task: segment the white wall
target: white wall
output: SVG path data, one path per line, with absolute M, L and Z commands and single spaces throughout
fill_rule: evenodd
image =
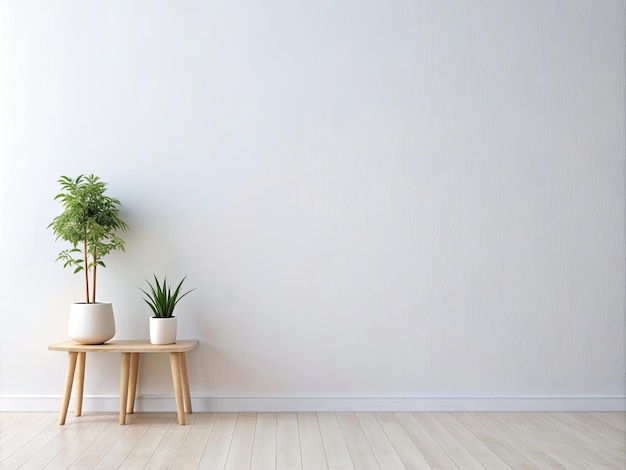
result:
M 47 350 L 47 344 L 64 341 L 69 303 L 81 299 L 81 280 L 54 260 L 63 247 L 45 227 L 61 210 L 54 200 L 59 175 L 99 174 L 123 204 L 128 252 L 110 256 L 100 277 L 99 298 L 114 302 L 119 339 L 148 337 L 148 313 L 137 289 L 153 272 L 173 279 L 188 275 L 187 286 L 197 288 L 179 306 L 179 338 L 198 338 L 202 346 L 188 357 L 195 409 L 380 409 L 533 408 L 623 409 L 625 401 L 625 49 L 626 13 L 623 1 L 399 1 L 97 1 L 4 0 L 3 13 L 0 283 L 3 295 L 0 317 L 0 408 L 5 409 L 58 409 L 66 356 Z M 116 408 L 118 357 L 89 356 L 85 390 L 88 409 Z M 142 409 L 173 407 L 167 358 L 151 357 L 143 362 L 139 391 Z

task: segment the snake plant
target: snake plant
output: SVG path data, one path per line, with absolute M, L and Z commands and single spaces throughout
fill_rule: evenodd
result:
M 161 284 L 154 274 L 154 284 L 146 281 L 149 287 L 150 293 L 140 288 L 139 289 L 148 297 L 143 299 L 149 306 L 155 317 L 164 318 L 168 318 L 173 316 L 174 309 L 178 302 L 186 295 L 196 289 L 193 289 L 181 294 L 181 287 L 187 276 L 185 275 L 172 293 L 172 286 L 168 284 L 165 276 Z

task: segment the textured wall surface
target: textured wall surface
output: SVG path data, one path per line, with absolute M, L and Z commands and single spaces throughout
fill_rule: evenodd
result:
M 192 395 L 208 408 L 215 399 L 273 399 L 272 407 L 298 406 L 293 398 L 335 398 L 379 400 L 427 397 L 473 397 L 622 398 L 626 395 L 625 256 L 625 56 L 626 8 L 623 1 L 303 1 L 3 1 L 2 158 L 0 162 L 0 279 L 3 295 L 0 317 L 0 402 L 5 409 L 59 406 L 66 357 L 46 350 L 48 344 L 65 340 L 69 303 L 81 298 L 81 279 L 54 261 L 62 246 L 45 227 L 61 210 L 54 200 L 59 175 L 99 174 L 122 202 L 128 252 L 110 256 L 100 276 L 99 297 L 114 303 L 119 338 L 148 338 L 148 313 L 137 288 L 153 273 L 178 278 L 188 274 L 187 286 L 198 288 L 179 305 L 179 338 L 199 338 L 202 346 L 188 358 Z M 118 393 L 118 358 L 89 357 L 85 391 L 96 408 Z M 145 399 L 172 395 L 167 358 L 145 359 L 138 391 Z

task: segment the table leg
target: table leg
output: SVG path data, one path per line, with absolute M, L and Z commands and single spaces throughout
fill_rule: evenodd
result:
M 129 387 L 130 364 L 131 360 L 130 357 L 131 353 L 121 352 L 120 390 L 120 403 L 119 424 L 124 426 L 126 419 L 126 410 Z
M 181 378 L 180 355 L 182 353 L 172 352 L 170 354 L 170 362 L 174 388 L 175 393 L 177 412 L 180 426 L 185 424 L 185 420 L 183 396 Z
M 185 411 L 186 413 L 191 414 L 192 410 L 189 385 L 188 378 L 186 360 L 186 355 L 183 351 L 183 353 L 179 353 L 180 363 L 181 380 Z
M 65 379 L 63 400 L 61 410 L 59 422 L 60 425 L 64 425 L 65 423 L 67 413 L 69 406 L 69 404 L 76 365 L 78 353 L 69 351 L 68 354 L 68 360 Z
M 82 415 L 83 394 L 84 386 L 84 381 L 86 358 L 86 352 L 78 352 L 75 376 L 76 385 L 75 390 L 75 416 L 78 417 Z
M 136 393 L 140 353 L 131 353 L 130 360 L 130 371 L 128 393 L 126 408 L 126 413 L 131 415 L 134 411 L 134 408 Z

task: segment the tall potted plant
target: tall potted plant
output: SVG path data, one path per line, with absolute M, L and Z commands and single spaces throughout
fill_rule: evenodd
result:
M 119 215 L 120 201 L 105 194 L 107 185 L 93 174 L 88 176 L 80 175 L 74 179 L 63 175 L 58 181 L 61 186 L 61 191 L 54 199 L 62 202 L 63 212 L 47 226 L 52 229 L 57 238 L 70 243 L 72 247 L 59 252 L 57 261 L 64 261 L 63 267 L 74 268 L 74 273 L 82 272 L 84 276 L 85 301 L 72 304 L 68 325 L 68 335 L 76 341 L 85 344 L 100 344 L 112 338 L 115 333 L 114 315 L 111 303 L 96 302 L 96 286 L 98 267 L 106 267 L 102 259 L 111 252 L 117 250 L 124 251 L 125 243 L 115 232 L 127 230 L 127 224 L 122 221 Z
M 150 320 L 150 340 L 152 344 L 172 344 L 176 342 L 177 320 L 173 315 L 175 307 L 180 300 L 194 289 L 181 294 L 181 288 L 186 276 L 182 279 L 172 293 L 172 286 L 168 285 L 166 277 L 160 283 L 155 274 L 153 276 L 155 281 L 154 285 L 147 281 L 150 292 L 144 290 L 139 288 L 146 296 L 143 300 L 148 304 L 154 315 Z

